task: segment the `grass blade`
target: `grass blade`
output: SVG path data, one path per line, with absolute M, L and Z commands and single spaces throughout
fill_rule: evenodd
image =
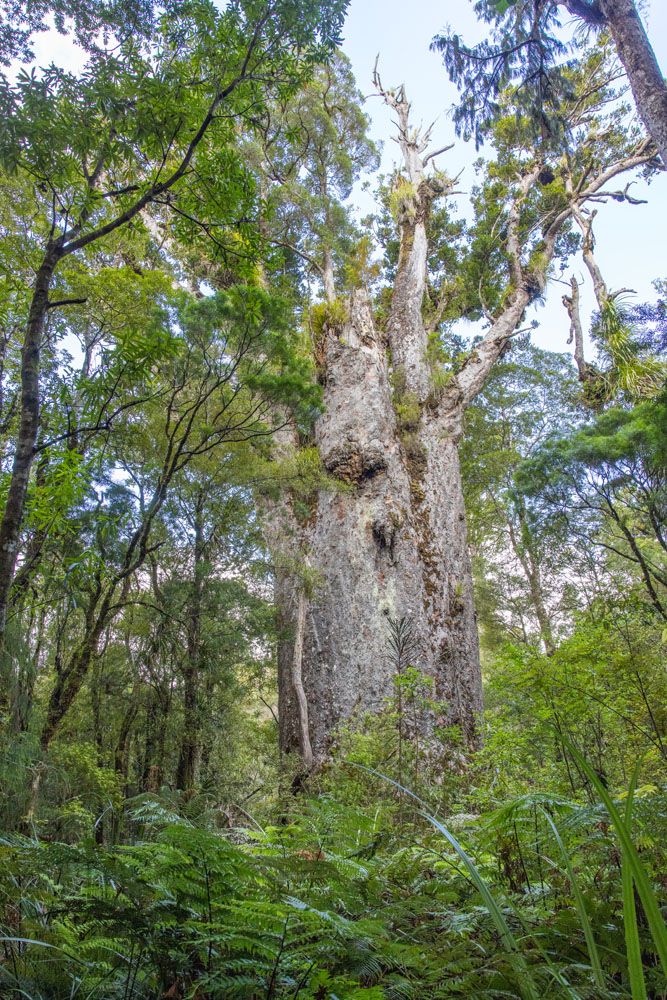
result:
M 632 1000 L 647 1000 L 647 996 L 638 928 L 633 878 L 631 869 L 624 851 L 622 857 L 622 879 L 624 930 L 629 978 L 631 988 Z M 632 778 L 626 803 L 625 822 L 630 831 L 631 825 L 633 800 L 638 771 L 637 766 Z
M 594 786 L 606 808 L 620 842 L 623 856 L 637 889 L 656 950 L 666 977 L 667 975 L 667 928 L 662 916 L 659 904 L 644 867 L 632 840 L 628 826 L 598 775 L 583 756 L 575 749 L 569 741 L 563 738 L 564 744 Z
M 472 859 L 448 828 L 426 810 L 426 803 L 408 789 L 390 777 L 372 769 L 355 763 L 356 766 L 385 780 L 417 802 L 420 808 L 420 813 L 442 834 L 460 858 L 472 882 L 482 898 L 500 938 L 515 975 L 520 995 L 526 1000 L 540 1000 L 540 994 L 521 953 L 517 942 L 496 899 Z
M 552 818 L 546 810 L 542 808 L 543 813 L 551 829 L 562 856 L 575 900 L 575 904 L 588 950 L 592 971 L 596 984 L 601 990 L 605 990 L 606 985 L 598 951 L 589 917 L 586 909 L 584 897 L 571 863 L 568 851 Z

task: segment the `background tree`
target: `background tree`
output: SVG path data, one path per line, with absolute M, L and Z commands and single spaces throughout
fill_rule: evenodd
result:
M 32 203 L 29 243 L 23 250 L 36 274 L 30 292 L 13 301 L 22 330 L 21 387 L 13 445 L 12 470 L 0 527 L 0 635 L 4 632 L 7 604 L 18 554 L 27 494 L 39 430 L 41 350 L 49 310 L 66 307 L 72 299 L 62 264 L 87 256 L 125 227 L 140 225 L 149 206 L 178 220 L 179 232 L 204 233 L 222 252 L 248 255 L 250 229 L 241 221 L 252 199 L 234 143 L 238 121 L 250 122 L 268 96 L 267 82 L 283 93 L 296 83 L 312 61 L 323 56 L 337 40 L 344 6 L 342 1 L 317 10 L 309 3 L 276 3 L 236 3 L 221 12 L 211 3 L 168 5 L 149 43 L 129 34 L 112 53 L 92 47 L 88 72 L 79 77 L 52 67 L 39 75 L 20 73 L 14 86 L 3 78 L 2 99 L 5 121 L 0 157 L 6 170 L 16 174 Z M 95 38 L 89 20 L 95 9 L 87 12 L 85 37 Z M 101 7 L 100 31 L 106 27 L 107 7 Z M 231 249 L 224 233 L 235 223 Z
M 282 261 L 289 261 L 297 279 L 313 279 L 322 288 L 326 301 L 332 301 L 346 284 L 346 273 L 355 242 L 359 237 L 348 202 L 354 184 L 360 176 L 377 168 L 378 152 L 368 135 L 369 120 L 362 107 L 363 98 L 357 87 L 348 58 L 339 49 L 330 63 L 317 69 L 312 79 L 295 97 L 272 109 L 254 155 L 266 204 L 265 235 L 282 253 Z
M 435 36 L 432 47 L 443 53 L 447 71 L 464 95 L 454 115 L 458 129 L 474 137 L 479 144 L 497 109 L 497 98 L 508 85 L 517 85 L 518 98 L 541 134 L 547 137 L 557 125 L 549 116 L 547 108 L 560 86 L 569 48 L 577 45 L 577 38 L 569 39 L 561 30 L 563 13 L 569 14 L 587 30 L 609 32 L 629 81 L 637 109 L 660 154 L 663 164 L 667 164 L 667 87 L 634 0 L 477 0 L 474 6 L 476 15 L 494 28 L 492 38 L 472 47 L 466 46 L 458 34 Z
M 505 357 L 500 360 L 475 404 L 468 410 L 461 448 L 463 478 L 475 577 L 476 604 L 482 632 L 482 645 L 488 649 L 510 639 L 516 642 L 540 642 L 543 652 L 553 653 L 564 627 L 571 625 L 571 588 L 585 589 L 589 582 L 583 555 L 579 557 L 563 518 L 550 511 L 548 516 L 539 516 L 536 508 L 528 503 L 516 483 L 516 472 L 551 436 L 554 426 L 576 428 L 582 419 L 582 408 L 571 364 L 566 356 L 542 351 L 525 342 L 526 336 L 515 341 Z
M 631 410 L 616 408 L 609 409 L 592 423 L 571 435 L 553 435 L 526 463 L 520 471 L 520 480 L 525 490 L 532 492 L 567 518 L 571 531 L 589 543 L 596 544 L 633 567 L 655 611 L 665 619 L 664 588 L 667 583 L 664 562 L 665 543 L 664 534 L 665 508 L 663 460 L 659 450 L 660 436 L 656 429 L 664 417 L 664 403 L 658 402 L 642 404 Z

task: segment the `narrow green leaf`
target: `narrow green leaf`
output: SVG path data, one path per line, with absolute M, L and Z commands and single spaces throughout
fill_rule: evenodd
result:
M 348 762 L 385 780 L 410 797 L 419 804 L 421 813 L 446 839 L 461 859 L 472 881 L 483 900 L 500 938 L 515 975 L 518 989 L 524 1000 L 539 1000 L 540 994 L 523 957 L 520 953 L 518 944 L 496 899 L 471 858 L 448 828 L 427 811 L 425 802 L 404 786 L 382 773 L 353 762 Z
M 631 867 L 624 851 L 622 861 L 623 912 L 627 962 L 632 995 L 632 1000 L 647 1000 L 647 996 L 638 929 L 634 888 Z M 639 764 L 633 774 L 626 804 L 625 821 L 629 831 L 631 826 L 633 800 Z
M 584 897 L 572 865 L 568 851 L 552 818 L 544 808 L 540 807 L 552 831 L 562 856 L 575 899 L 575 904 L 588 950 L 592 970 L 596 984 L 603 991 L 606 987 L 605 978 L 603 973 L 599 955 L 590 920 L 586 909 Z
M 659 958 L 664 971 L 667 977 L 667 928 L 662 916 L 659 904 L 644 867 L 632 840 L 628 828 L 609 793 L 595 771 L 584 757 L 563 736 L 563 741 L 569 751 L 593 784 L 607 810 L 621 845 L 623 857 L 626 862 L 637 889 Z
M 524 959 L 519 953 L 519 947 L 500 908 L 487 884 L 484 880 L 470 857 L 454 836 L 443 824 L 430 814 L 422 810 L 422 815 L 446 838 L 463 862 L 470 875 L 472 881 L 482 897 L 502 941 L 517 978 L 517 982 L 521 995 L 532 1000 L 538 1000 L 539 996 L 536 985 L 531 977 Z

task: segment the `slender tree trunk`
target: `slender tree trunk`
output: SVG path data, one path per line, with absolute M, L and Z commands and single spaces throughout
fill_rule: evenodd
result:
M 199 751 L 199 709 L 197 669 L 194 664 L 188 663 L 183 672 L 183 727 L 181 737 L 181 743 L 176 776 L 176 787 L 181 790 L 190 793 L 195 786 L 198 767 Z
M 36 613 L 33 606 L 27 628 L 27 634 L 31 635 L 35 631 L 35 641 L 33 650 L 26 655 L 19 667 L 17 678 L 17 689 L 12 714 L 12 732 L 17 735 L 27 732 L 29 728 L 32 714 L 35 686 L 44 642 L 47 614 L 46 608 L 42 606 Z M 36 630 L 34 623 L 36 617 Z
M 527 574 L 532 602 L 539 627 L 545 653 L 550 656 L 554 653 L 556 648 L 551 623 L 544 601 L 539 568 L 530 555 L 528 561 L 530 569 Z
M 98 653 L 98 648 L 103 632 L 120 613 L 129 590 L 133 572 L 144 564 L 151 527 L 165 500 L 174 470 L 173 463 L 163 476 L 150 502 L 143 511 L 143 517 L 127 545 L 122 567 L 104 588 L 98 575 L 95 588 L 90 595 L 84 623 L 83 635 L 69 657 L 65 668 L 58 671 L 55 685 L 50 696 L 40 738 L 40 745 L 43 751 L 47 750 L 79 692 Z
M 90 687 L 90 696 L 92 716 L 93 737 L 97 752 L 97 763 L 100 768 L 104 768 L 106 763 L 104 756 L 104 727 L 102 721 L 102 679 L 100 673 L 100 663 L 98 659 L 92 672 Z M 94 834 L 96 844 L 100 845 L 104 844 L 107 824 L 105 819 L 106 805 L 98 816 L 94 825 Z
M 309 714 L 308 703 L 303 684 L 303 648 L 309 601 L 303 586 L 298 593 L 295 626 L 294 646 L 291 665 L 291 690 L 297 706 L 300 750 L 305 769 L 310 771 L 314 762 L 314 757 L 310 737 Z
M 201 737 L 200 696 L 199 689 L 202 654 L 201 643 L 201 622 L 204 576 L 204 529 L 203 522 L 204 496 L 201 492 L 196 501 L 194 524 L 193 576 L 187 626 L 186 661 L 183 671 L 183 728 L 177 772 L 177 788 L 187 792 L 192 791 L 196 783 L 201 755 Z
M 76 651 L 66 670 L 58 675 L 54 688 L 49 699 L 45 721 L 40 736 L 40 746 L 44 752 L 48 749 L 62 722 L 80 689 L 82 684 L 97 653 L 98 644 L 102 633 L 102 626 L 87 636 Z
M 333 302 L 336 296 L 334 273 L 333 260 L 331 252 L 327 247 L 323 253 L 323 257 L 322 276 L 324 295 L 327 302 Z
M 124 713 L 114 749 L 114 770 L 124 781 L 126 794 L 129 780 L 130 750 L 132 738 L 132 731 L 139 709 L 139 692 L 137 684 L 133 691 L 130 705 Z
M 539 561 L 536 557 L 530 529 L 526 521 L 524 510 L 519 506 L 517 513 L 522 537 L 518 538 L 512 521 L 508 518 L 508 527 L 511 546 L 522 568 L 529 586 L 531 601 L 538 624 L 541 638 L 547 655 L 552 655 L 555 650 L 554 636 L 550 618 L 545 603 Z
M 667 167 L 667 86 L 634 1 L 630 0 L 598 0 L 614 40 L 618 54 L 628 76 L 637 109 L 660 153 L 663 162 Z
M 36 276 L 21 356 L 21 398 L 19 426 L 7 499 L 0 524 L 0 650 L 3 644 L 7 617 L 8 598 L 14 575 L 27 492 L 39 427 L 40 401 L 40 388 L 39 383 L 41 346 L 47 312 L 50 285 L 61 254 L 56 245 L 50 244 Z
M 157 793 L 162 785 L 165 774 L 165 746 L 167 725 L 170 705 L 169 700 L 161 690 L 157 689 L 150 693 L 146 710 L 146 736 L 144 748 L 144 755 L 142 779 L 142 788 L 144 792 Z
M 606 506 L 626 541 L 633 555 L 633 559 L 639 565 L 646 589 L 653 605 L 662 618 L 667 621 L 667 610 L 661 601 L 655 586 L 653 574 L 632 532 L 628 527 L 623 518 L 618 512 L 609 498 L 605 498 Z
M 77 695 L 95 659 L 104 630 L 109 622 L 109 609 L 115 591 L 111 588 L 102 596 L 98 591 L 91 595 L 86 615 L 83 637 L 75 648 L 65 667 L 58 670 L 55 684 L 49 698 L 45 718 L 40 735 L 40 746 L 43 752 L 47 750 Z

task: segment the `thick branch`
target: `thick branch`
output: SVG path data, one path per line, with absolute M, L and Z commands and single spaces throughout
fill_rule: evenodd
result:
M 570 336 L 568 340 L 568 344 L 574 343 L 574 359 L 577 366 L 580 382 L 587 382 L 591 377 L 592 373 L 590 367 L 585 361 L 584 350 L 584 337 L 580 309 L 580 298 L 579 283 L 573 274 L 571 280 L 571 296 L 564 295 L 562 300 L 570 319 Z
M 482 390 L 491 371 L 509 340 L 515 334 L 530 300 L 530 293 L 523 287 L 514 292 L 509 304 L 495 321 L 487 334 L 446 389 L 442 404 L 443 415 L 450 418 L 454 413 L 459 420 L 464 410 Z M 452 432 L 457 433 L 461 430 L 457 425 Z
M 663 162 L 667 167 L 667 85 L 647 35 L 636 4 L 633 0 L 597 0 L 597 5 L 601 10 L 613 37 L 620 60 L 625 68 L 639 114 L 658 149 Z
M 462 369 L 455 377 L 443 397 L 443 413 L 451 418 L 453 411 L 460 415 L 482 389 L 490 372 L 508 341 L 515 332 L 532 297 L 527 279 L 536 277 L 526 274 L 522 261 L 522 249 L 519 232 L 520 208 L 535 178 L 535 168 L 524 176 L 509 212 L 507 247 L 511 275 L 515 290 L 508 305 L 494 323 L 482 342 L 477 347 Z M 595 177 L 583 190 L 577 192 L 568 206 L 558 213 L 544 231 L 542 248 L 543 268 L 551 263 L 555 252 L 557 239 L 564 225 L 591 196 L 599 194 L 609 180 L 622 173 L 649 162 L 654 158 L 654 149 L 650 140 L 645 140 L 633 153 L 612 164 Z

